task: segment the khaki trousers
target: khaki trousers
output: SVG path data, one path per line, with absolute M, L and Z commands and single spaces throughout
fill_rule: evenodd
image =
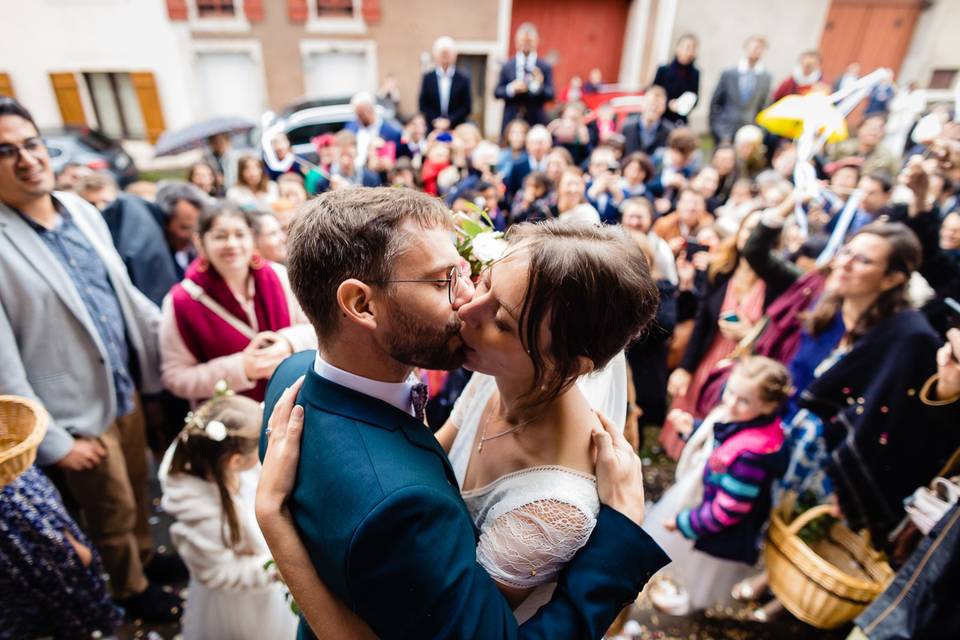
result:
M 140 400 L 136 397 L 136 407 L 133 412 L 116 420 L 97 440 L 106 449 L 106 455 L 97 467 L 83 471 L 65 471 L 64 476 L 67 487 L 78 506 L 80 525 L 89 536 L 99 552 L 109 577 L 112 594 L 116 598 L 123 598 L 142 592 L 149 584 L 143 572 L 143 564 L 153 552 L 149 523 L 148 471 L 147 467 L 145 423 Z

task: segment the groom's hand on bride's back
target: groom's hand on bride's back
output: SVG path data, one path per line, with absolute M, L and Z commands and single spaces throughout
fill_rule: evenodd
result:
M 621 430 L 601 413 L 596 412 L 600 424 L 594 427 L 592 441 L 595 457 L 598 494 L 601 502 L 621 513 L 639 526 L 643 525 L 644 515 L 644 497 L 642 467 L 641 461 L 624 436 Z

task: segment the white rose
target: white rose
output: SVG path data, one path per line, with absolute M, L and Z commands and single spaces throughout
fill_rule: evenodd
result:
M 472 239 L 472 253 L 476 259 L 485 264 L 500 259 L 507 248 L 507 243 L 503 238 L 501 232 L 485 232 L 479 234 Z
M 206 425 L 204 430 L 207 436 L 212 440 L 219 442 L 224 440 L 227 436 L 227 428 L 221 421 L 209 421 Z

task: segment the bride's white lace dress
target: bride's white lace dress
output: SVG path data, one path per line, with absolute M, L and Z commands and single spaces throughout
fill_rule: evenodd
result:
M 558 573 L 586 542 L 594 528 L 600 505 L 594 476 L 560 466 L 538 466 L 506 474 L 489 484 L 461 493 L 480 533 L 477 553 L 478 561 L 495 580 L 508 586 L 534 589 L 513 613 L 520 623 L 532 617 L 541 606 L 549 601 L 555 587 Z M 495 378 L 481 374 L 474 374 L 455 406 L 451 418 L 459 429 L 449 457 L 461 488 L 473 452 L 476 448 L 476 431 L 485 406 L 496 390 Z M 592 406 L 622 424 L 626 407 L 626 389 L 625 366 L 620 355 L 607 370 L 578 382 Z

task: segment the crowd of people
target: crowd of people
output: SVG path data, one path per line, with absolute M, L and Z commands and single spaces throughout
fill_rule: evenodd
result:
M 794 72 L 777 84 L 763 67 L 766 39 L 748 38 L 740 61 L 723 72 L 708 103 L 710 141 L 687 125 L 701 94 L 695 35 L 680 37 L 672 60 L 657 69 L 637 113 L 619 113 L 606 104 L 588 111 L 581 98 L 604 88 L 598 70 L 557 92 L 534 25 L 525 23 L 516 32 L 516 55 L 504 63 L 494 95 L 505 103 L 501 141 L 488 140 L 471 120 L 470 78 L 456 66 L 456 42 L 444 36 L 433 45 L 435 68 L 423 75 L 416 114 L 389 117 L 375 94 L 360 92 L 351 101 L 355 116 L 340 132 L 315 137 L 316 162 L 296 156 L 283 133 L 262 153 L 239 153 L 226 133 L 211 137 L 203 160 L 189 167 L 185 180 L 134 183 L 121 191 L 109 175 L 69 164 L 54 177 L 43 140 L 27 108 L 5 97 L 0 106 L 0 392 L 39 400 L 51 417 L 34 466 L 0 491 L 0 637 L 83 637 L 114 632 L 125 615 L 150 622 L 183 620 L 184 638 L 293 637 L 295 625 L 271 552 L 293 562 L 295 530 L 258 528 L 253 503 L 263 405 L 278 402 L 270 379 L 292 355 L 320 350 L 326 379 L 348 380 L 329 355 L 343 356 L 316 323 L 336 316 L 312 299 L 335 274 L 350 282 L 435 282 L 469 333 L 487 317 L 517 340 L 493 358 L 461 362 L 425 359 L 417 375 L 430 383 L 421 412 L 448 453 L 468 507 L 482 519 L 501 496 L 482 492 L 500 477 L 517 432 L 546 457 L 523 457 L 523 463 L 573 467 L 543 479 L 541 502 L 561 489 L 582 498 L 564 515 L 563 545 L 535 581 L 481 542 L 477 557 L 523 621 L 553 594 L 543 590 L 596 529 L 608 526 L 590 456 L 566 454 L 590 433 L 491 419 L 490 405 L 507 416 L 558 402 L 558 415 L 589 416 L 589 405 L 567 394 L 580 374 L 602 368 L 625 394 L 582 394 L 623 432 L 633 451 L 656 446 L 678 461 L 676 483 L 648 513 L 643 527 L 672 560 L 648 588 L 654 606 L 678 616 L 738 597 L 759 598 L 768 584 L 757 562 L 771 510 L 793 516 L 811 505 L 832 503 L 836 517 L 900 565 L 913 566 L 904 536 L 905 499 L 940 475 L 957 474 L 960 409 L 960 120 L 949 106 L 916 107 L 915 87 L 876 86 L 847 141 L 829 145 L 813 160 L 822 191 L 817 195 L 795 190 L 796 144 L 754 124 L 758 112 L 779 98 L 841 87 L 860 76 L 855 64 L 837 79 L 823 77 L 817 51 L 802 52 Z M 423 238 L 451 211 L 488 224 L 525 256 L 522 269 L 507 260 L 473 278 L 457 263 L 432 280 L 397 280 L 368 241 L 367 207 L 400 236 L 401 212 L 358 186 L 427 193 L 431 201 L 395 196 L 404 207 L 421 208 Z M 163 509 L 177 520 L 170 532 L 178 554 L 158 554 L 151 539 L 148 449 L 160 467 Z M 359 243 L 376 265 L 337 271 L 303 258 Z M 328 567 L 308 583 L 345 599 L 346 588 Z M 564 352 L 521 324 L 549 317 L 551 334 L 569 342 Z M 501 538 L 549 515 L 529 514 L 488 531 Z M 334 598 L 303 612 L 346 620 L 343 605 Z M 851 197 L 856 208 L 837 248 L 829 241 Z M 334 289 L 341 305 L 365 306 L 361 289 Z M 533 399 L 510 389 L 531 377 L 546 395 Z M 163 585 L 190 580 L 188 606 Z M 342 225 L 316 223 L 320 211 L 337 205 Z M 431 335 L 394 320 L 409 341 Z M 570 307 L 551 317 L 551 295 Z M 504 314 L 484 307 L 495 290 Z M 657 442 L 643 442 L 648 426 L 660 427 Z M 775 614 L 775 601 L 757 610 L 760 618 Z M 377 354 L 375 340 L 352 357 Z M 363 616 L 378 634 L 386 620 Z M 371 630 L 348 625 L 350 638 Z

